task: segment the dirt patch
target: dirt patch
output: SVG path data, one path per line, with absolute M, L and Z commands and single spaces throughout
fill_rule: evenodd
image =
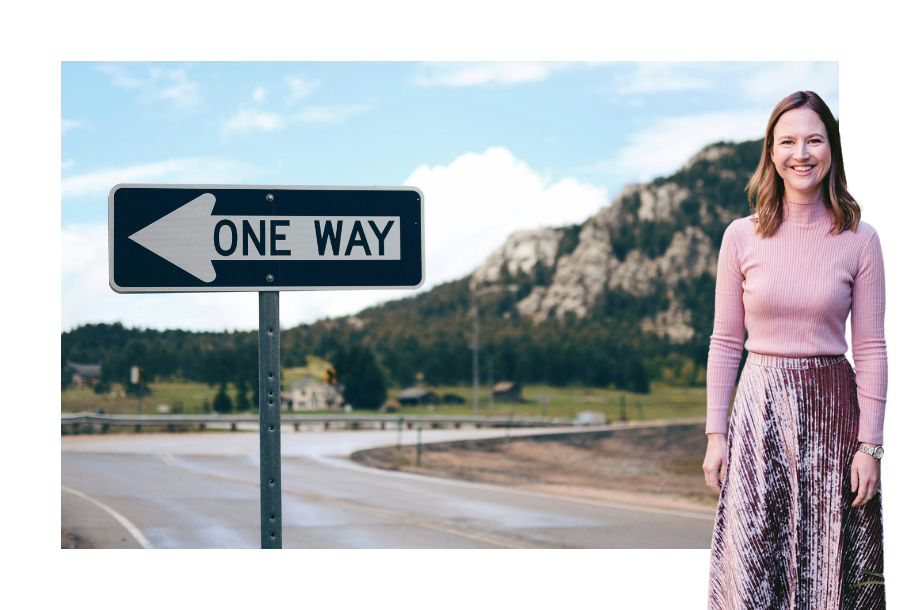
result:
M 421 466 L 416 467 L 416 446 L 403 447 L 401 454 L 394 448 L 382 448 L 356 452 L 351 456 L 355 461 L 370 466 L 462 480 L 505 485 L 547 493 L 582 497 L 606 502 L 708 512 L 714 512 L 719 497 L 705 485 L 702 467 L 707 441 L 704 424 L 687 424 L 662 427 L 596 431 L 519 438 L 471 440 L 422 445 Z
M 61 549 L 86 549 L 93 548 L 90 544 L 78 535 L 61 528 Z

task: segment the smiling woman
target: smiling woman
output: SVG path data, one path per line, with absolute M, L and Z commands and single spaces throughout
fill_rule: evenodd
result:
M 708 360 L 707 452 L 703 467 L 708 486 L 720 494 L 711 554 L 709 609 L 884 609 L 884 587 L 874 585 L 854 586 L 868 580 L 867 572 L 883 572 L 883 540 L 880 473 L 888 365 L 884 335 L 885 295 L 884 266 L 878 236 L 873 227 L 860 221 L 860 207 L 847 191 L 838 127 L 829 109 L 814 92 L 805 91 L 787 96 L 771 113 L 759 166 L 748 186 L 757 214 L 734 221 L 725 232 L 718 263 L 714 326 Z M 728 413 L 746 330 L 749 354 L 736 391 L 730 424 Z M 851 311 L 855 371 L 846 358 L 845 323 Z

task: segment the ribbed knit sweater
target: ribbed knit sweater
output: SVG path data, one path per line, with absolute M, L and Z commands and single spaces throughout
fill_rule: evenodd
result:
M 882 445 L 887 385 L 887 359 L 884 333 L 885 293 L 884 264 L 878 235 L 872 226 L 861 221 L 856 231 L 845 231 L 838 235 L 831 234 L 833 219 L 822 201 L 800 205 L 785 201 L 783 222 L 774 236 L 764 239 L 757 234 L 753 217 L 734 220 L 725 231 L 718 260 L 714 325 L 707 366 L 707 433 L 726 433 L 730 405 L 747 328 L 747 351 L 781 357 L 803 357 L 846 353 L 845 324 L 850 313 L 852 338 L 860 416 L 858 440 Z

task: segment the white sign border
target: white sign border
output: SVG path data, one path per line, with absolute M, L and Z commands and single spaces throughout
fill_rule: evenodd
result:
M 298 291 L 349 290 L 415 290 L 421 288 L 425 281 L 425 267 L 424 194 L 419 188 L 408 186 L 348 186 L 280 185 L 232 185 L 210 184 L 148 184 L 120 183 L 111 188 L 108 198 L 108 236 L 109 286 L 115 292 L 121 294 L 165 293 L 214 292 L 275 292 Z M 400 191 L 415 192 L 419 194 L 421 227 L 421 265 L 422 273 L 420 282 L 415 286 L 313 286 L 307 287 L 285 286 L 274 286 L 270 288 L 261 286 L 239 287 L 144 287 L 135 288 L 118 286 L 114 280 L 114 239 L 114 194 L 121 188 L 200 189 L 212 189 L 293 190 L 377 191 Z

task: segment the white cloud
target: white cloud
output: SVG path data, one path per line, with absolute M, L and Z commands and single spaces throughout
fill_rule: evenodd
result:
M 242 109 L 236 114 L 227 120 L 223 128 L 222 135 L 224 139 L 234 134 L 240 134 L 247 135 L 251 133 L 260 131 L 265 132 L 278 131 L 283 129 L 290 124 L 339 124 L 354 116 L 367 112 L 373 106 L 365 104 L 350 105 L 308 106 L 294 114 L 287 116 L 274 112 L 265 112 L 255 109 Z
M 310 95 L 312 91 L 319 86 L 320 81 L 307 81 L 299 77 L 285 76 L 285 82 L 289 85 L 290 91 L 287 101 L 287 105 L 292 105 L 297 101 Z
M 362 104 L 354 104 L 350 105 L 310 106 L 304 108 L 299 112 L 291 117 L 291 122 L 326 124 L 335 124 L 343 122 L 351 117 L 364 113 L 371 109 L 372 105 Z
M 717 141 L 743 141 L 763 137 L 771 109 L 753 109 L 735 112 L 720 112 L 661 119 L 628 137 L 629 143 L 619 150 L 615 158 L 599 162 L 595 169 L 627 176 L 630 182 L 636 175 L 641 183 L 657 177 L 671 174 L 682 166 L 704 146 Z
M 785 96 L 798 90 L 812 90 L 817 92 L 831 105 L 837 102 L 838 84 L 838 62 L 786 62 L 641 62 L 620 64 L 628 73 L 615 77 L 610 90 L 618 94 L 626 95 L 708 90 L 713 89 L 733 91 L 736 98 L 752 105 L 772 107 Z
M 61 186 L 62 198 L 98 195 L 106 195 L 113 186 L 120 183 L 164 183 L 187 184 L 218 183 L 237 183 L 268 173 L 267 169 L 241 162 L 210 157 L 188 157 L 123 168 L 106 169 L 63 179 Z
M 425 196 L 426 288 L 469 274 L 515 230 L 558 225 L 583 221 L 609 201 L 605 190 L 568 177 L 554 182 L 540 175 L 506 149 L 498 146 L 481 153 L 466 153 L 446 166 L 420 166 L 404 184 L 420 187 Z M 94 225 L 69 225 L 62 230 L 62 331 L 87 323 L 120 321 L 127 326 L 208 330 L 256 328 L 258 318 L 258 296 L 253 293 L 211 293 L 119 295 L 108 287 L 107 224 Z M 386 290 L 337 290 L 281 293 L 281 321 L 285 328 L 327 317 L 345 316 L 377 303 L 406 296 L 410 291 Z
M 61 263 L 61 269 L 63 276 L 89 265 L 99 258 L 106 262 L 107 250 L 107 223 L 93 225 L 72 225 L 62 232 L 61 243 L 62 258 Z
M 254 90 L 252 94 L 252 98 L 254 102 L 261 103 L 265 101 L 267 94 L 267 90 L 261 86 L 257 86 Z
M 426 62 L 418 65 L 417 72 L 413 80 L 414 84 L 423 87 L 439 86 L 456 87 L 487 85 L 504 85 L 539 82 L 549 77 L 552 72 L 567 68 L 568 64 L 564 62 Z
M 94 225 L 70 225 L 62 230 L 61 249 L 62 259 L 61 330 L 66 331 L 83 324 L 120 321 L 128 327 L 177 328 L 196 330 L 248 329 L 256 326 L 258 318 L 258 296 L 252 293 L 136 294 L 118 295 L 109 287 L 107 225 L 103 223 Z
M 71 167 L 75 164 L 75 160 L 72 159 L 61 162 L 61 170 L 65 170 Z
M 102 64 L 97 66 L 98 70 L 112 77 L 113 85 L 130 90 L 138 90 L 140 98 L 149 101 L 163 100 L 168 101 L 179 107 L 188 107 L 197 105 L 201 102 L 201 98 L 198 85 L 189 79 L 187 72 L 184 68 L 166 70 L 156 67 L 149 67 L 147 77 L 137 77 L 130 71 L 119 65 Z
M 143 80 L 132 76 L 122 68 L 118 66 L 106 64 L 97 66 L 98 71 L 105 73 L 113 78 L 113 84 L 122 88 L 129 89 L 135 89 L 139 88 L 144 84 Z
M 482 153 L 466 153 L 447 166 L 422 166 L 415 170 L 404 184 L 421 188 L 425 197 L 426 260 L 427 264 L 426 287 L 464 276 L 472 271 L 515 230 L 582 222 L 609 202 L 606 190 L 567 177 L 553 184 L 503 147 L 494 147 Z
M 64 135 L 72 129 L 86 126 L 86 123 L 82 121 L 67 119 L 61 119 L 61 134 Z
M 160 72 L 160 78 L 165 80 L 157 84 L 156 97 L 159 99 L 172 101 L 176 106 L 183 107 L 191 106 L 199 104 L 201 100 L 198 86 L 193 82 L 188 79 L 186 71 L 183 68 L 165 73 Z
M 774 107 L 784 97 L 796 91 L 811 90 L 820 95 L 829 106 L 834 115 L 838 116 L 838 62 L 769 62 L 753 66 L 755 70 L 740 82 L 744 93 L 750 101 Z
M 711 88 L 713 84 L 711 80 L 697 74 L 699 67 L 702 72 L 702 64 L 692 63 L 687 64 L 666 62 L 641 62 L 636 64 L 632 73 L 617 79 L 618 83 L 616 91 L 621 94 L 639 94 L 704 89 Z
M 263 112 L 255 109 L 242 109 L 236 114 L 227 120 L 223 128 L 223 138 L 233 134 L 248 134 L 257 131 L 262 131 L 266 132 L 284 129 L 287 121 L 280 115 L 276 113 Z

